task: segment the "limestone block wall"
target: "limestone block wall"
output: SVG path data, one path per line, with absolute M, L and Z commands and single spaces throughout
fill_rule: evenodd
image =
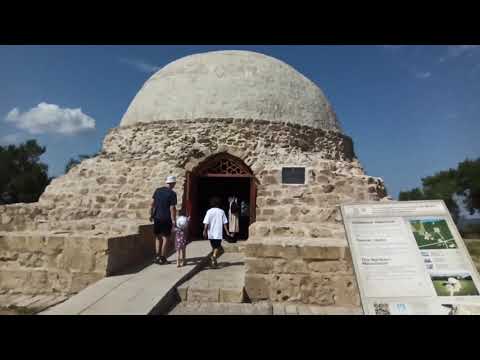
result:
M 210 155 L 225 152 L 238 157 L 250 166 L 260 183 L 270 187 L 273 174 L 267 171 L 279 171 L 282 165 L 310 166 L 317 159 L 345 162 L 355 161 L 351 139 L 337 132 L 310 128 L 303 126 L 245 119 L 198 119 L 187 121 L 159 121 L 154 123 L 123 127 L 111 130 L 104 140 L 101 154 L 94 158 L 85 160 L 65 175 L 52 181 L 40 199 L 40 203 L 54 208 L 49 211 L 49 219 L 61 221 L 94 217 L 103 218 L 148 219 L 151 196 L 156 187 L 164 185 L 165 176 L 176 173 L 178 181 L 176 189 L 179 200 L 182 199 L 186 171 L 191 170 Z
M 37 204 L 0 206 L 0 233 L 5 239 L 28 232 L 37 235 L 47 235 L 42 242 L 47 250 L 50 235 L 59 231 L 69 232 L 68 239 L 61 242 L 61 253 L 89 253 L 82 258 L 82 265 L 64 266 L 48 252 L 32 251 L 21 238 L 15 248 L 10 248 L 12 242 L 3 250 L 0 260 L 0 288 L 13 289 L 15 284 L 24 291 L 38 291 L 37 276 L 41 277 L 45 287 L 50 290 L 63 288 L 68 292 L 80 288 L 73 276 L 83 276 L 94 280 L 108 273 L 100 264 L 115 259 L 128 259 L 134 248 L 129 248 L 128 236 L 138 235 L 134 228 L 148 222 L 152 194 L 157 186 L 163 186 L 166 175 L 175 174 L 178 180 L 176 190 L 181 208 L 186 174 L 212 155 L 224 152 L 237 157 L 251 168 L 258 185 L 256 218 L 257 222 L 250 227 L 250 242 L 265 241 L 265 247 L 288 238 L 298 244 L 308 240 L 321 241 L 328 239 L 338 244 L 345 244 L 345 239 L 337 206 L 341 201 L 358 200 L 377 200 L 386 195 L 381 179 L 366 176 L 355 156 L 351 139 L 338 132 L 311 128 L 304 126 L 248 119 L 199 119 L 176 121 L 161 121 L 112 129 L 104 139 L 101 153 L 97 157 L 85 160 L 66 174 L 52 181 Z M 285 166 L 304 166 L 307 171 L 306 185 L 281 185 L 281 169 Z M 98 255 L 90 246 L 91 234 L 107 239 L 125 239 L 110 243 L 104 259 L 92 258 Z M 290 266 L 278 273 L 278 267 L 272 267 L 271 275 L 297 274 Z M 133 256 L 133 260 L 116 260 L 119 268 L 138 260 L 140 256 Z M 266 258 L 260 253 L 251 252 L 249 256 L 252 260 Z M 62 282 L 49 282 L 50 273 L 58 275 Z M 255 268 L 250 268 L 246 280 L 255 278 Z M 12 272 L 20 271 L 18 283 Z
M 31 230 L 35 228 L 35 222 L 47 219 L 49 208 L 38 203 L 24 204 L 20 203 L 18 204 L 4 205 L 0 206 L 0 231 L 20 231 Z
M 281 171 L 277 169 L 264 172 L 257 199 L 257 221 L 249 228 L 249 239 L 245 246 L 247 267 L 245 281 L 246 292 L 252 301 L 267 300 L 275 302 L 290 302 L 319 305 L 360 306 L 359 294 L 353 271 L 353 267 L 346 239 L 339 205 L 343 202 L 364 201 L 378 201 L 387 195 L 382 179 L 366 176 L 357 162 L 320 161 L 311 165 L 306 185 L 281 185 Z
M 289 302 L 320 305 L 351 306 L 360 306 L 359 294 L 353 271 L 350 253 L 346 243 L 338 240 L 326 239 L 319 241 L 299 241 L 294 238 L 285 240 L 275 239 L 270 241 L 253 239 L 248 241 L 245 248 L 246 277 L 245 282 L 246 292 L 252 301 L 269 300 L 273 302 Z
M 138 234 L 119 236 L 100 235 L 90 232 L 76 233 L 52 233 L 30 232 L 0 233 L 0 293 L 46 294 L 55 293 L 73 294 L 102 278 L 119 272 L 131 265 L 140 264 L 146 259 L 153 258 L 155 246 L 152 233 L 150 227 L 140 227 Z

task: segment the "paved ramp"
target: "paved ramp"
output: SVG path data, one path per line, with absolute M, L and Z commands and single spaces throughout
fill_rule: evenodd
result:
M 245 299 L 244 293 L 245 273 L 244 257 L 243 254 L 232 252 L 225 252 L 219 259 L 218 268 L 214 269 L 208 267 L 199 272 L 196 276 L 181 285 L 177 289 L 181 300 L 184 302 L 198 302 L 243 303 Z
M 176 293 L 176 287 L 187 280 L 202 268 L 207 261 L 206 257 L 211 250 L 209 241 L 194 241 L 187 246 L 187 266 L 176 268 L 176 254 L 168 258 L 169 264 L 162 265 L 154 264 L 150 265 L 138 272 L 129 274 L 107 277 L 88 287 L 68 300 L 40 314 L 43 315 L 143 315 L 160 312 L 167 307 Z

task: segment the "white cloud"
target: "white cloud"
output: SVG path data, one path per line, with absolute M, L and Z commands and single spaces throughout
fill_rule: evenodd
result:
M 152 73 L 158 71 L 161 67 L 154 65 L 148 63 L 142 60 L 121 58 L 120 60 L 121 62 L 129 65 L 142 72 L 147 73 Z
M 425 79 L 431 77 L 432 74 L 429 72 L 418 72 L 414 75 L 418 78 L 421 79 Z
M 454 57 L 459 56 L 461 55 L 477 48 L 480 47 L 480 45 L 453 45 L 455 46 L 450 46 L 448 47 L 448 51 L 449 55 Z
M 439 59 L 441 63 L 442 62 L 445 62 L 447 59 L 461 56 L 465 54 L 471 54 L 474 49 L 480 48 L 480 45 L 451 45 L 447 47 L 447 54 Z
M 12 124 L 18 128 L 27 131 L 32 134 L 53 133 L 58 133 L 68 135 L 72 135 L 81 132 L 95 129 L 95 120 L 82 112 L 80 108 L 74 109 L 62 108 L 57 105 L 42 102 L 35 107 L 23 113 L 16 108 L 12 109 L 5 118 L 5 121 Z

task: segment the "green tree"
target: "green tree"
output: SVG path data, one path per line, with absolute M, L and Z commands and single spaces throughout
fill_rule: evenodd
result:
M 472 215 L 476 209 L 480 209 L 480 158 L 474 160 L 467 159 L 463 162 L 459 164 L 457 172 L 458 172 L 458 183 L 462 193 L 466 199 L 466 206 Z
M 459 163 L 457 169 L 450 169 L 445 171 L 441 171 L 429 177 L 422 178 L 422 188 L 415 188 L 409 191 L 400 192 L 399 196 L 399 200 L 403 201 L 414 200 L 443 200 L 455 220 L 458 218 L 459 209 L 458 204 L 454 201 L 453 196 L 455 194 L 464 196 L 467 209 L 473 214 L 476 209 L 480 209 L 480 158 L 473 160 L 466 159 L 464 162 Z
M 399 196 L 399 200 L 402 201 L 421 200 L 425 200 L 425 196 L 422 190 L 418 188 L 415 188 L 409 191 L 400 192 Z
M 36 202 L 52 179 L 48 177 L 48 166 L 40 162 L 40 156 L 45 152 L 46 148 L 41 146 L 34 140 L 29 140 L 24 143 L 19 145 L 9 145 L 4 147 L 0 146 L 0 203 L 5 204 L 21 202 L 29 203 L 30 202 Z
M 65 168 L 65 174 L 69 172 L 70 170 L 71 169 L 81 163 L 81 161 L 94 157 L 98 155 L 98 153 L 97 153 L 90 155 L 86 155 L 84 154 L 80 155 L 76 158 L 70 158 Z

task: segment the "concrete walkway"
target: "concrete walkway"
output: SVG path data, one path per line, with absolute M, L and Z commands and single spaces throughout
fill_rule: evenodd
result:
M 194 241 L 187 246 L 187 266 L 176 268 L 176 254 L 168 258 L 169 264 L 162 265 L 152 264 L 138 272 L 123 275 L 107 277 L 88 287 L 68 300 L 42 313 L 44 315 L 143 315 L 162 312 L 170 305 L 176 295 L 176 287 L 187 280 L 202 268 L 207 262 L 206 256 L 210 253 L 211 247 L 209 241 Z
M 226 252 L 218 259 L 218 268 L 215 269 L 207 267 L 201 271 L 191 279 L 187 281 L 178 287 L 178 293 L 181 300 L 185 302 L 215 302 L 238 303 L 244 302 L 244 293 L 245 273 L 244 258 L 243 254 L 231 252 Z

